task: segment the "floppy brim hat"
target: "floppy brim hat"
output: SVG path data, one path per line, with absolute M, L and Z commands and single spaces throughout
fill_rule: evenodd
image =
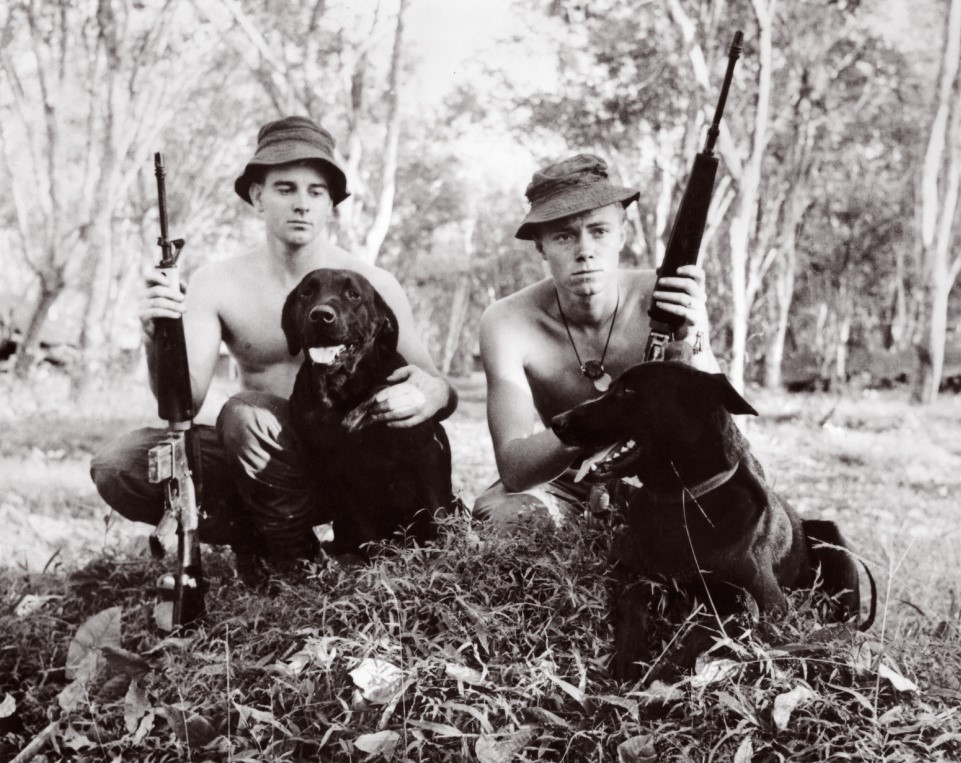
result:
M 531 204 L 531 209 L 516 232 L 515 237 L 522 240 L 533 240 L 538 225 L 618 203 L 625 207 L 638 199 L 640 193 L 637 189 L 615 185 L 609 179 L 606 164 L 602 158 L 588 154 L 581 154 L 551 165 L 536 173 L 527 188 L 526 195 Z
M 322 167 L 329 186 L 328 191 L 335 206 L 351 195 L 346 190 L 346 176 L 334 156 L 335 142 L 330 133 L 306 117 L 287 117 L 266 124 L 259 131 L 256 152 L 234 184 L 235 191 L 247 204 L 252 204 L 249 191 L 252 183 L 258 179 L 258 170 L 305 161 L 315 162 Z

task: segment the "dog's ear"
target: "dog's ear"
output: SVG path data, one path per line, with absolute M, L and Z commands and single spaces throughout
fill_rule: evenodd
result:
M 718 373 L 709 375 L 712 380 L 712 391 L 727 411 L 735 415 L 748 414 L 757 416 L 758 412 L 740 395 L 723 373 Z
M 374 293 L 374 302 L 376 310 L 378 326 L 375 341 L 385 346 L 392 351 L 396 351 L 398 342 L 399 332 L 398 322 L 394 313 L 380 294 L 375 288 Z
M 296 355 L 302 350 L 302 344 L 299 323 L 297 314 L 298 310 L 297 299 L 298 287 L 295 287 L 287 296 L 282 312 L 281 327 L 285 336 L 290 354 Z

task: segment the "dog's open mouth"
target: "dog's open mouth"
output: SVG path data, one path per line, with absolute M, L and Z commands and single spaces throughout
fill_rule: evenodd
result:
M 352 345 L 339 344 L 329 346 L 311 347 L 307 350 L 309 357 L 314 364 L 327 366 L 332 365 L 339 359 L 343 359 L 352 351 Z
M 625 441 L 619 441 L 594 453 L 583 460 L 575 478 L 575 483 L 587 478 L 591 481 L 601 481 L 614 478 L 621 478 L 633 485 L 636 480 L 636 474 L 633 467 L 640 457 L 642 448 L 632 439 Z

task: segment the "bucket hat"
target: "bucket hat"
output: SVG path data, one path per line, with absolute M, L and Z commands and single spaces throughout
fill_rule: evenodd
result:
M 617 203 L 625 207 L 639 198 L 639 190 L 613 184 L 608 175 L 606 161 L 592 154 L 580 154 L 550 165 L 534 174 L 525 194 L 532 207 L 515 234 L 516 239 L 532 240 L 538 224 L 549 222 Z
M 328 181 L 331 186 L 328 190 L 335 206 L 350 195 L 346 189 L 346 176 L 334 156 L 335 142 L 330 133 L 309 118 L 296 116 L 290 116 L 263 125 L 258 132 L 257 148 L 253 157 L 247 164 L 242 174 L 235 180 L 234 187 L 237 194 L 248 204 L 252 203 L 249 193 L 250 185 L 258 178 L 257 168 L 264 168 L 304 161 L 316 161 L 323 166 Z

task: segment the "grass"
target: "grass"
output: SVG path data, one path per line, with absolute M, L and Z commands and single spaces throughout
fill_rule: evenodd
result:
M 0 571 L 0 703 L 9 692 L 16 710 L 0 718 L 0 759 L 8 760 L 56 720 L 45 760 L 161 761 L 450 760 L 684 761 L 955 760 L 961 757 L 961 616 L 958 599 L 958 488 L 961 481 L 961 400 L 947 397 L 937 409 L 913 408 L 893 394 L 835 401 L 827 397 L 756 394 L 750 396 L 763 415 L 743 425 L 772 481 L 805 515 L 833 516 L 875 571 L 881 592 L 879 621 L 867 635 L 822 628 L 805 607 L 719 647 L 702 661 L 696 674 L 671 687 L 616 683 L 605 670 L 610 647 L 605 527 L 574 525 L 558 533 L 503 540 L 481 536 L 461 518 L 451 519 L 431 548 L 390 550 L 362 569 L 321 562 L 255 591 L 236 580 L 227 551 L 207 549 L 208 615 L 200 629 L 185 639 L 169 639 L 153 625 L 151 588 L 163 567 L 114 543 L 58 560 L 43 574 L 38 567 Z M 110 419 L 23 403 L 30 415 L 10 418 L 15 433 L 0 455 L 0 509 L 14 522 L 28 512 L 78 525 L 104 522 L 82 467 L 98 443 L 138 421 L 136 414 L 115 411 Z M 455 478 L 469 501 L 494 475 L 481 402 L 469 395 L 448 427 L 454 450 Z M 65 675 L 68 651 L 81 624 L 110 607 L 122 607 L 120 641 L 109 641 L 80 686 Z M 53 596 L 24 618 L 13 612 L 26 595 Z M 25 468 L 34 461 L 51 469 L 51 489 L 45 490 L 40 467 Z M 360 686 L 368 668 L 383 681 L 381 687 Z

